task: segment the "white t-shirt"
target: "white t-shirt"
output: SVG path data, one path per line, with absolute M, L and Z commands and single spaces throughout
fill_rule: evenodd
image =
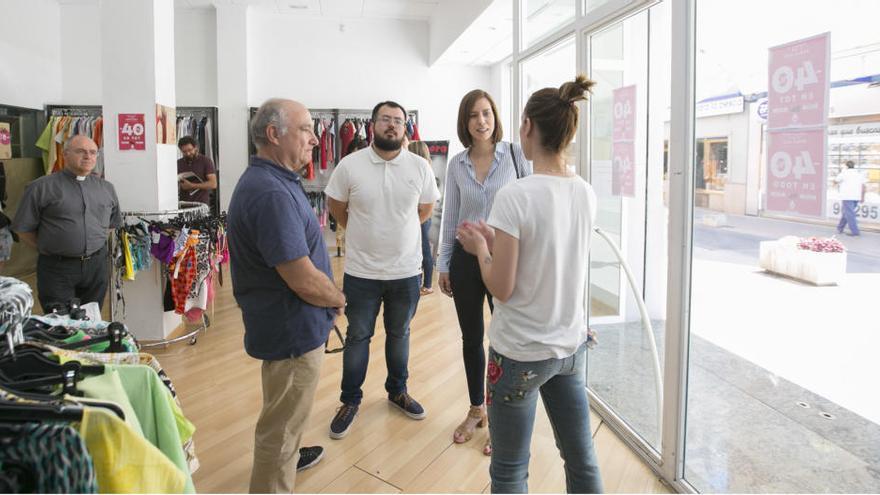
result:
M 865 177 L 857 170 L 847 168 L 834 179 L 839 185 L 840 200 L 853 200 L 860 201 L 862 198 L 862 186 L 866 181 Z
M 348 222 L 346 228 L 346 242 L 345 273 L 357 277 L 376 280 L 393 280 L 417 276 L 421 271 L 421 233 L 418 212 L 418 204 L 432 204 L 440 198 L 433 174 L 423 158 L 404 149 L 391 161 L 385 161 L 369 147 L 348 155 L 340 161 L 333 173 L 324 193 L 337 201 L 348 202 Z
M 487 223 L 519 240 L 519 255 L 514 290 L 507 302 L 496 301 L 489 333 L 490 344 L 498 353 L 518 361 L 535 361 L 572 356 L 586 340 L 585 288 L 591 235 L 596 216 L 596 196 L 591 186 L 579 176 L 565 177 L 534 174 L 507 185 L 498 192 Z

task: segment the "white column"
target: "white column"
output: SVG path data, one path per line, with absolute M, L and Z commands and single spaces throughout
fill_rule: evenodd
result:
M 105 122 L 104 131 L 105 172 L 107 180 L 114 184 L 123 211 L 141 210 L 155 211 L 177 208 L 176 144 L 156 144 L 156 104 L 175 107 L 174 40 L 174 15 L 173 0 L 102 0 L 100 4 L 102 67 L 102 99 Z M 125 282 L 126 315 L 124 321 L 139 339 L 156 340 L 166 337 L 181 321 L 173 312 L 164 313 L 162 303 L 163 289 L 157 263 L 152 272 L 139 273 L 135 282 Z M 118 150 L 117 119 L 119 113 L 143 113 L 145 118 L 145 150 Z
M 248 95 L 248 67 L 247 60 L 248 30 L 247 5 L 216 5 L 217 59 L 217 89 L 219 112 L 219 157 L 221 210 L 227 210 L 234 188 L 248 163 L 248 122 L 249 118 Z

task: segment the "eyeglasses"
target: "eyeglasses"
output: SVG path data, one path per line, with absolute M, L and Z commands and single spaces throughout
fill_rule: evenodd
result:
M 405 122 L 403 119 L 395 117 L 391 117 L 387 116 L 382 116 L 378 118 L 378 121 L 388 126 L 393 125 L 398 127 L 403 126 Z
M 74 150 L 69 150 L 74 154 L 82 156 L 97 157 L 100 151 L 96 150 L 78 149 L 72 149 Z

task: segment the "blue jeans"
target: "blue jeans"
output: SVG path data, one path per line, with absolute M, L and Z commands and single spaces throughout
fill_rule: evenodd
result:
M 490 347 L 487 377 L 487 400 L 490 432 L 493 448 L 490 467 L 491 493 L 528 493 L 527 481 L 531 439 L 535 417 L 536 405 L 539 393 L 544 403 L 565 468 L 567 493 L 601 493 L 603 488 L 592 440 L 589 415 L 589 405 L 586 388 L 586 345 L 582 345 L 574 355 L 564 359 L 551 359 L 533 362 L 519 362 L 503 356 Z
M 363 396 L 361 387 L 365 379 L 369 360 L 369 348 L 380 306 L 384 304 L 383 318 L 386 332 L 385 355 L 388 375 L 384 386 L 391 397 L 405 391 L 408 376 L 409 326 L 419 300 L 419 276 L 395 280 L 371 280 L 344 274 L 343 289 L 347 302 L 345 313 L 348 320 L 348 326 L 343 355 L 342 392 L 339 400 L 347 404 L 359 405 Z
M 421 224 L 421 232 L 422 254 L 423 258 L 422 263 L 423 275 L 422 286 L 426 288 L 432 288 L 432 283 L 433 267 L 434 263 L 429 238 L 429 234 L 432 221 L 430 218 Z
M 846 225 L 848 224 L 853 235 L 859 235 L 859 229 L 857 223 L 856 211 L 859 201 L 855 200 L 842 200 L 842 215 L 837 227 L 837 230 L 842 233 Z

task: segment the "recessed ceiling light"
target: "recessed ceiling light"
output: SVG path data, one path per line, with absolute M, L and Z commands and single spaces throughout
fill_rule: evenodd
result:
M 308 5 L 302 4 L 289 4 L 289 8 L 297 10 L 301 10 L 308 9 Z

